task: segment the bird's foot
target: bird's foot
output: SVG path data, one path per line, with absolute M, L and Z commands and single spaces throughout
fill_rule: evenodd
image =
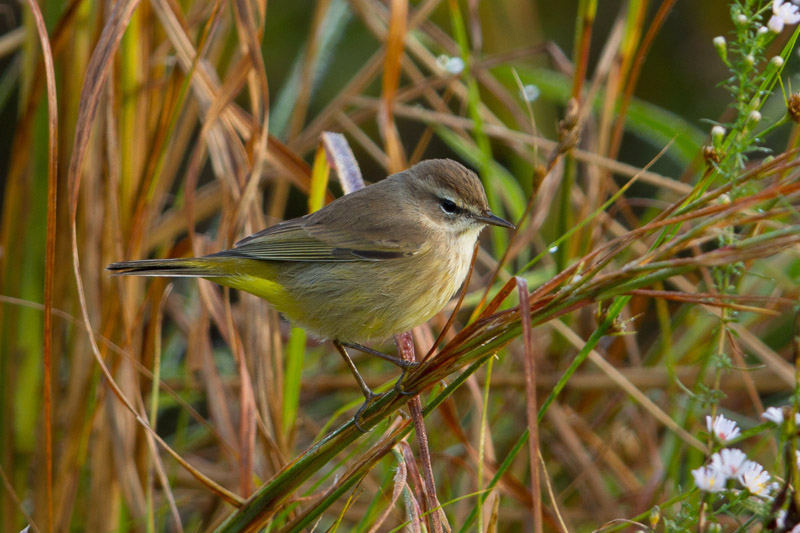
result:
M 402 371 L 400 376 L 396 382 L 394 386 L 394 390 L 401 396 L 416 396 L 420 391 L 406 391 L 402 386 L 404 380 L 409 369 L 414 369 L 420 366 L 421 363 L 417 361 L 404 361 L 405 365 L 401 367 Z
M 364 411 L 373 403 L 383 396 L 383 394 L 373 393 L 375 392 L 370 391 L 369 394 L 365 394 L 365 398 L 364 402 L 361 406 L 356 412 L 353 417 L 353 422 L 355 427 L 362 433 L 367 433 L 369 430 L 363 427 L 360 422 Z

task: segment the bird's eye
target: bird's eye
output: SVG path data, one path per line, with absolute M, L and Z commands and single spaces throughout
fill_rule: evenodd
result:
M 443 197 L 440 201 L 440 206 L 442 210 L 446 213 L 451 214 L 458 212 L 458 207 L 455 202 L 451 200 Z

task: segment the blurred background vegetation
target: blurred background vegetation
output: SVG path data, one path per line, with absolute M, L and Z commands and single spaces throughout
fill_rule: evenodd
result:
M 533 289 L 630 230 L 640 228 L 693 190 L 708 166 L 701 153 L 713 121 L 732 121 L 730 93 L 719 85 L 730 75 L 711 43 L 713 37 L 733 32 L 729 4 L 721 0 L 699 2 L 475 0 L 119 1 L 44 1 L 39 3 L 53 55 L 57 96 L 57 171 L 48 187 L 48 84 L 35 18 L 28 3 L 0 5 L 0 308 L 0 531 L 17 531 L 32 522 L 45 531 L 210 530 L 220 525 L 243 501 L 333 427 L 346 422 L 360 403 L 359 390 L 332 347 L 289 327 L 264 302 L 201 282 L 109 278 L 102 268 L 111 261 L 210 253 L 270 224 L 308 212 L 321 132 L 343 132 L 368 183 L 426 157 L 454 157 L 480 172 L 495 213 L 522 224 L 518 236 L 486 230 L 464 304 L 446 341 L 467 324 L 487 285 L 493 294 L 516 273 Z M 731 318 L 701 304 L 634 294 L 616 321 L 617 332 L 592 345 L 620 374 L 586 365 L 578 369 L 540 423 L 539 445 L 548 482 L 542 485 L 545 529 L 591 530 L 612 519 L 640 517 L 682 492 L 707 451 L 688 437 L 700 430 L 711 405 L 736 414 L 743 427 L 755 425 L 764 406 L 788 401 L 794 381 L 791 360 L 800 261 L 795 250 L 761 251 L 734 274 L 737 294 L 771 297 Z M 530 531 L 532 527 L 530 454 L 519 452 L 521 435 L 528 429 L 522 341 L 517 330 L 494 362 L 471 375 L 426 419 L 437 495 L 454 530 Z M 425 508 L 421 486 L 410 482 L 403 497 L 393 497 L 403 446 L 376 452 L 400 417 L 356 438 L 328 463 L 319 465 L 297 491 L 288 490 L 265 518 L 273 530 L 315 529 L 390 530 L 413 518 L 411 501 Z M 539 401 L 546 396 L 605 317 L 596 303 L 611 294 L 594 292 L 534 332 Z M 648 288 L 712 293 L 713 266 L 699 261 L 675 286 L 657 278 Z M 573 95 L 583 112 L 580 153 L 559 142 L 559 124 Z M 428 351 L 454 305 L 414 333 L 418 354 Z M 796 146 L 797 128 L 787 125 L 762 140 L 776 155 Z M 365 357 L 358 365 L 374 386 L 393 380 L 395 368 Z M 652 165 L 602 216 L 592 214 L 645 165 Z M 774 121 L 786 111 L 780 90 L 763 102 L 762 115 Z M 638 234 L 636 245 L 610 264 L 619 267 L 656 242 Z M 360 467 L 356 484 L 329 500 L 319 497 Z M 692 258 L 713 247 L 704 241 L 676 252 Z M 53 325 L 44 328 L 47 274 Z M 794 55 L 782 75 L 798 82 Z M 767 57 L 781 52 L 789 31 L 774 42 Z M 591 225 L 573 233 L 568 230 L 591 214 Z M 620 116 L 627 86 L 633 98 Z M 774 452 L 775 443 L 765 439 L 759 449 Z M 153 439 L 148 423 L 174 454 Z M 342 193 L 332 178 L 329 199 Z M 51 263 L 46 262 L 48 237 L 53 238 Z M 749 151 L 753 165 L 765 155 Z M 734 363 L 718 365 L 721 352 Z M 498 277 L 492 274 L 508 249 Z

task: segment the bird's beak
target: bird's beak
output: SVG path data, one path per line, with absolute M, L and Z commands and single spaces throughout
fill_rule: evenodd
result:
M 486 210 L 480 215 L 475 217 L 475 219 L 485 224 L 493 225 L 513 229 L 517 228 L 511 223 L 493 214 L 492 214 L 490 210 Z

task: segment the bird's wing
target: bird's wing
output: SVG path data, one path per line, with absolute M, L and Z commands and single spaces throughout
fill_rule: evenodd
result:
M 379 223 L 372 224 L 355 221 L 346 222 L 337 217 L 320 217 L 315 214 L 282 222 L 243 239 L 235 244 L 234 248 L 215 254 L 275 261 L 325 262 L 334 261 L 383 261 L 413 255 L 420 250 L 423 243 L 421 239 L 396 238 L 403 235 L 402 229 L 396 231 Z

